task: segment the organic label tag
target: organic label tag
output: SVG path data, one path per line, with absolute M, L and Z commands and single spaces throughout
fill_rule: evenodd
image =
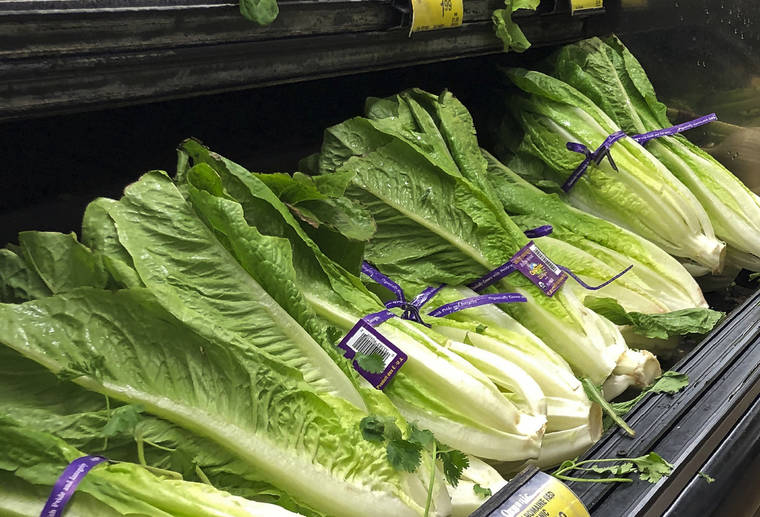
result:
M 426 31 L 461 26 L 463 17 L 463 0 L 411 0 L 412 8 L 412 22 L 410 33 L 421 31 Z
M 354 368 L 377 389 L 383 389 L 407 360 L 407 355 L 365 321 L 360 319 L 356 324 L 341 341 L 337 346 L 345 351 L 344 356 L 349 359 L 354 359 L 357 353 L 376 359 L 371 356 L 379 356 L 382 362 L 382 368 L 378 367 L 375 373 L 363 369 L 355 359 L 352 364 Z
M 591 9 L 603 8 L 603 0 L 571 0 L 571 14 L 575 14 L 576 11 Z
M 519 271 L 544 292 L 546 295 L 551 296 L 558 290 L 569 276 L 556 265 L 537 247 L 532 240 L 509 260 Z
M 489 517 L 589 517 L 589 513 L 578 497 L 563 483 L 557 479 L 542 472 L 538 472 L 495 510 L 489 514 Z

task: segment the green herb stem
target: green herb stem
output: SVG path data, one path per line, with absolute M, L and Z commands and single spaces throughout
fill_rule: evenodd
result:
M 432 501 L 432 496 L 434 487 L 436 467 L 437 445 L 436 440 L 433 440 L 432 449 L 432 455 L 430 480 L 428 490 L 426 503 L 424 517 L 428 517 Z
M 613 422 L 623 429 L 628 435 L 635 436 L 635 431 L 619 416 L 610 403 L 606 401 L 598 387 L 588 378 L 583 378 L 581 381 L 587 396 L 594 402 L 598 403 L 606 414 L 611 418 Z

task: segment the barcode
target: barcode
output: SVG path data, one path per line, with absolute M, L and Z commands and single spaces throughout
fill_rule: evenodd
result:
M 374 336 L 362 328 L 345 344 L 356 352 L 366 355 L 376 354 L 382 357 L 385 369 L 396 358 L 397 354 Z
M 550 268 L 555 275 L 560 275 L 561 271 L 536 245 L 531 246 L 531 250 L 541 261 L 545 263 L 546 266 Z

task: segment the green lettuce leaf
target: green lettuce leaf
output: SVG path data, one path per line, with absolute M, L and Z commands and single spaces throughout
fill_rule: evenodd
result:
M 97 198 L 87 205 L 82 222 L 82 242 L 92 250 L 99 253 L 106 268 L 116 284 L 121 287 L 142 287 L 143 285 L 136 271 L 131 257 L 120 243 L 115 225 L 108 212 L 111 208 L 117 204 L 116 200 L 105 198 Z
M 519 52 L 523 52 L 530 47 L 530 43 L 518 25 L 511 19 L 514 12 L 520 9 L 525 9 L 533 11 L 538 7 L 540 0 L 505 0 L 505 8 L 495 10 L 492 14 L 492 20 L 496 36 L 502 41 L 505 52 L 514 51 Z
M 0 301 L 4 303 L 15 303 L 52 295 L 50 290 L 40 277 L 32 268 L 22 255 L 6 248 L 0 250 Z
M 279 13 L 279 8 L 276 0 L 240 0 L 240 12 L 245 18 L 263 26 L 271 23 L 275 20 Z
M 636 312 L 628 312 L 614 299 L 605 297 L 589 296 L 583 300 L 586 306 L 601 314 L 618 325 L 632 325 L 635 333 L 651 338 L 666 339 L 672 335 L 703 334 L 708 332 L 726 315 L 722 312 L 699 308 L 685 309 L 659 314 L 647 314 Z
M 19 242 L 22 253 L 26 261 L 52 293 L 65 292 L 82 286 L 105 287 L 108 282 L 109 277 L 100 256 L 81 243 L 77 241 L 75 234 L 64 234 L 53 232 L 37 232 L 31 231 L 19 233 Z

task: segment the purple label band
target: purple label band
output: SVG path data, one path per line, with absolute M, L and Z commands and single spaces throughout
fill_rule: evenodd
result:
M 374 327 L 379 325 L 383 323 L 389 319 L 396 316 L 396 315 L 388 310 L 381 310 L 383 311 L 376 312 L 363 317 L 362 320 Z
M 524 233 L 529 239 L 537 238 L 549 235 L 553 232 L 553 227 L 550 225 L 544 225 L 536 228 L 524 231 Z
M 368 276 L 374 281 L 394 293 L 399 301 L 405 301 L 403 290 L 399 285 L 365 261 L 362 262 L 361 272 Z
M 582 176 L 592 162 L 599 165 L 605 156 L 609 159 L 610 164 L 615 171 L 618 170 L 610 154 L 610 147 L 617 141 L 626 135 L 621 130 L 609 136 L 596 150 L 592 152 L 583 144 L 572 142 L 568 142 L 566 146 L 568 150 L 585 155 L 585 159 L 581 163 L 574 171 L 562 187 L 564 192 L 568 192 Z M 649 141 L 653 139 L 665 136 L 671 136 L 706 124 L 717 120 L 717 115 L 714 113 L 689 121 L 666 128 L 632 136 L 631 138 L 641 145 L 645 144 Z
M 77 487 L 86 474 L 95 466 L 108 460 L 100 456 L 84 456 L 73 461 L 66 467 L 53 486 L 51 493 L 39 517 L 60 517 L 63 513 L 66 506 L 76 490 Z
M 424 322 L 420 313 L 420 309 L 433 298 L 446 284 L 441 284 L 436 287 L 427 287 L 410 302 L 406 301 L 400 286 L 368 263 L 364 262 L 361 270 L 382 286 L 395 286 L 399 289 L 389 289 L 395 292 L 400 292 L 399 299 L 385 302 L 386 310 L 373 313 L 363 317 L 362 321 L 374 327 L 383 323 L 396 315 L 386 309 L 398 308 L 403 309 L 402 319 L 410 320 L 429 327 L 430 325 Z M 504 303 L 523 302 L 527 301 L 523 296 L 516 293 L 499 293 L 472 297 L 446 304 L 431 311 L 428 315 L 435 317 L 441 317 L 470 307 L 474 307 L 491 303 Z M 549 225 L 535 229 L 544 235 L 551 233 L 552 229 Z
M 640 144 L 643 145 L 652 139 L 665 136 L 669 136 L 698 127 L 717 120 L 717 114 L 713 113 L 708 115 L 689 121 L 666 128 L 649 132 L 642 134 L 634 135 L 632 138 Z
M 512 303 L 527 302 L 527 299 L 522 295 L 518 293 L 499 293 L 495 294 L 489 294 L 476 296 L 467 298 L 454 302 L 443 305 L 428 313 L 429 316 L 438 317 L 442 317 L 462 310 L 487 304 L 504 303 Z
M 610 153 L 610 147 L 617 141 L 626 136 L 623 131 L 619 131 L 608 136 L 596 150 L 592 152 L 585 145 L 574 142 L 568 142 L 565 147 L 571 151 L 586 155 L 584 159 L 573 172 L 567 180 L 562 186 L 562 191 L 567 192 L 573 187 L 586 171 L 589 165 L 592 163 L 599 165 L 604 158 L 607 157 L 612 168 L 616 171 L 618 170 L 614 162 Z
M 516 270 L 511 261 L 508 261 L 488 273 L 477 280 L 466 286 L 476 292 L 480 292 L 507 276 Z

